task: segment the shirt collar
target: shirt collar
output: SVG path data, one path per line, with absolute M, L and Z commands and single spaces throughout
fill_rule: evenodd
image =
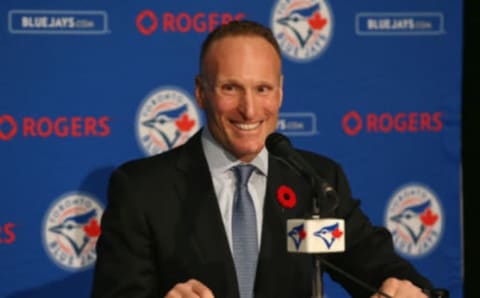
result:
M 223 148 L 213 137 L 206 125 L 202 131 L 202 137 L 201 139 L 207 162 L 212 173 L 224 172 L 228 170 L 232 167 L 241 163 L 243 163 L 235 157 L 230 153 Z M 249 163 L 255 166 L 260 173 L 266 176 L 268 169 L 268 152 L 265 147 L 264 147 L 256 157 Z

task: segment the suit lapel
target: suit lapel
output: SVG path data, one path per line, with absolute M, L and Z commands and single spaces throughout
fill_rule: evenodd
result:
M 296 279 L 293 275 L 297 260 L 296 256 L 293 256 L 287 252 L 287 240 L 286 221 L 290 218 L 300 218 L 306 215 L 306 213 L 311 207 L 311 194 L 309 186 L 301 178 L 297 176 L 285 165 L 270 155 L 269 158 L 269 169 L 266 195 L 265 199 L 261 249 L 259 257 L 259 262 L 257 270 L 256 289 L 257 297 L 294 297 L 297 293 L 292 292 L 292 284 Z M 293 207 L 285 207 L 277 197 L 283 193 L 278 193 L 278 189 L 282 186 L 292 191 L 295 197 L 296 201 Z M 295 199 L 290 196 L 289 200 Z
M 207 162 L 205 158 L 201 144 L 201 133 L 199 132 L 184 146 L 183 151 L 178 163 L 178 167 L 183 173 L 185 179 L 177 179 L 177 188 L 181 195 L 186 210 L 185 214 L 190 218 L 186 221 L 191 224 L 191 235 L 186 235 L 189 239 L 193 249 L 192 253 L 196 254 L 201 265 L 197 268 L 198 278 L 212 289 L 216 297 L 236 297 L 236 284 L 236 280 L 233 260 L 225 231 Z

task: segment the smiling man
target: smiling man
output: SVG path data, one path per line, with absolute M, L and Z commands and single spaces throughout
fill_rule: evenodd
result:
M 309 183 L 294 173 L 283 163 L 268 153 L 265 145 L 266 137 L 275 131 L 283 96 L 283 80 L 279 47 L 270 29 L 252 21 L 233 21 L 214 30 L 203 43 L 200 58 L 200 71 L 195 81 L 195 94 L 198 105 L 206 112 L 207 125 L 184 145 L 155 156 L 129 162 L 117 168 L 111 176 L 108 195 L 109 201 L 102 219 L 102 233 L 97 244 L 97 260 L 92 294 L 94 298 L 144 297 L 259 298 L 311 298 L 312 260 L 310 255 L 288 254 L 286 247 L 286 219 L 304 217 L 312 204 L 312 191 Z M 313 153 L 299 150 L 300 154 L 334 187 L 339 197 L 338 207 L 325 209 L 320 216 L 345 218 L 346 252 L 325 256 L 331 262 L 390 296 L 397 297 L 428 297 L 425 293 L 432 287 L 429 281 L 417 272 L 413 266 L 395 253 L 389 232 L 385 228 L 372 226 L 368 218 L 359 207 L 359 201 L 352 198 L 347 180 L 340 166 L 330 159 Z M 376 295 L 334 271 L 325 270 L 354 297 L 366 297 Z M 278 192 L 286 189 L 297 198 L 294 204 L 285 205 Z
M 248 34 L 242 33 L 241 26 L 238 32 L 224 30 L 219 32 L 216 38 L 207 40 L 200 64 L 201 72 L 196 81 L 196 98 L 199 106 L 205 110 L 208 128 L 214 139 L 237 158 L 246 162 L 250 161 L 264 148 L 265 140 L 269 134 L 275 131 L 283 94 L 280 52 L 273 42 L 252 33 Z

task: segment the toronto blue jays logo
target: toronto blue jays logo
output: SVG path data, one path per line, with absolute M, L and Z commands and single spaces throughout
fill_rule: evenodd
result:
M 335 241 L 337 239 L 341 237 L 344 233 L 339 228 L 339 223 L 335 223 L 335 224 L 323 227 L 314 233 L 314 236 L 321 238 L 324 242 L 328 249 L 330 249 L 330 248 Z
M 138 112 L 136 124 L 137 132 L 137 137 L 142 148 L 147 155 L 152 155 L 169 150 L 182 144 L 199 129 L 201 125 L 199 113 L 187 93 L 177 88 L 163 88 L 156 90 L 143 101 Z
M 304 229 L 304 224 L 300 224 L 300 225 L 293 227 L 288 233 L 288 235 L 293 241 L 297 250 L 298 250 L 302 242 L 306 237 L 306 233 Z
M 76 270 L 86 268 L 92 265 L 96 259 L 95 246 L 101 232 L 100 225 L 100 221 L 103 211 L 103 209 L 94 197 L 85 193 L 73 192 L 62 196 L 56 201 L 47 212 L 44 222 L 43 229 L 43 238 L 46 250 L 51 258 L 61 267 L 68 270 Z
M 333 19 L 331 11 L 326 0 L 279 0 L 274 7 L 271 20 L 271 26 L 277 40 L 283 53 L 289 58 L 295 61 L 301 62 L 305 62 L 317 57 L 323 52 L 329 43 L 332 34 L 333 26 Z
M 396 249 L 403 254 L 410 256 L 420 256 L 424 255 L 432 250 L 438 242 L 442 231 L 443 219 L 442 212 L 436 196 L 431 190 L 424 186 L 417 184 L 411 184 L 403 187 L 394 194 L 390 200 L 385 218 L 387 228 L 391 231 Z

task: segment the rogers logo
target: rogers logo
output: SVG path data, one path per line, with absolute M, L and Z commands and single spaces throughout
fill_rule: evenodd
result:
M 150 35 L 157 31 L 160 24 L 160 29 L 164 32 L 177 32 L 184 33 L 193 31 L 201 33 L 208 31 L 212 31 L 217 25 L 225 24 L 233 20 L 240 20 L 245 18 L 245 13 L 238 13 L 234 14 L 230 13 L 220 13 L 212 12 L 208 13 L 200 12 L 193 14 L 194 15 L 184 12 L 176 14 L 169 12 L 163 13 L 159 18 L 153 10 L 144 10 L 138 14 L 136 18 L 136 26 L 140 33 L 144 35 Z
M 157 30 L 158 26 L 158 19 L 153 11 L 149 10 L 144 10 L 137 16 L 136 21 L 136 25 L 139 31 L 144 35 L 150 35 Z
M 12 244 L 14 243 L 16 239 L 16 235 L 14 231 L 12 230 L 15 228 L 15 224 L 10 222 L 3 224 L 0 224 L 0 245 L 3 244 Z
M 17 121 L 10 115 L 0 115 L 0 140 L 9 141 L 18 134 L 21 133 L 23 137 L 37 137 L 46 138 L 55 136 L 60 138 L 69 137 L 104 137 L 109 136 L 111 130 L 109 125 L 110 117 L 108 116 L 95 117 L 91 116 L 71 116 L 73 117 L 62 116 L 55 118 L 44 116 L 36 118 L 32 117 L 24 117 Z
M 343 130 L 347 135 L 354 136 L 358 134 L 362 131 L 369 133 L 391 133 L 395 132 L 404 133 L 431 132 L 439 132 L 443 129 L 442 112 L 401 112 L 394 114 L 388 112 L 379 114 L 373 113 L 369 113 L 363 116 L 357 111 L 350 111 L 343 116 L 342 123 Z
M 17 132 L 18 127 L 16 122 L 12 116 L 8 115 L 3 115 L 1 116 L 0 117 L 0 140 L 4 140 L 6 141 L 11 139 Z

